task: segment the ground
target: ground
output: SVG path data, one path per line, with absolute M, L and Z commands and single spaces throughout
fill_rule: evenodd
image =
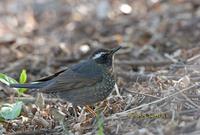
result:
M 15 90 L 4 85 L 0 85 L 0 100 L 1 105 L 7 103 L 14 103 L 19 100 L 24 102 L 20 115 L 14 120 L 1 121 L 0 133 L 5 134 L 18 135 L 27 134 L 31 135 L 36 134 L 81 134 L 88 135 L 92 134 L 119 135 L 155 135 L 200 134 L 200 118 L 199 114 L 200 108 L 200 52 L 200 4 L 199 0 L 188 1 L 184 0 L 124 0 L 120 1 L 116 0 L 104 0 L 100 1 L 94 0 L 62 0 L 58 1 L 50 0 L 33 1 L 33 0 L 9 0 L 0 2 L 0 72 L 18 80 L 21 70 L 26 68 L 29 82 L 54 73 L 59 70 L 85 59 L 95 50 L 99 48 L 112 48 L 121 45 L 124 49 L 118 52 L 115 57 L 114 64 L 114 70 L 120 95 L 116 93 L 115 88 L 107 99 L 90 107 L 99 114 L 96 118 L 89 112 L 82 109 L 85 107 L 72 107 L 70 103 L 55 98 L 50 95 L 46 95 L 25 93 L 19 97 Z

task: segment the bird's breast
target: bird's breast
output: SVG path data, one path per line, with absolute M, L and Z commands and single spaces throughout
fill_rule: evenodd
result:
M 105 73 L 103 76 L 102 82 L 97 85 L 96 86 L 96 96 L 101 99 L 105 99 L 111 92 L 114 87 L 115 83 L 114 77 L 110 74 L 109 73 Z
M 114 87 L 115 83 L 114 77 L 109 73 L 107 72 L 105 72 L 102 77 L 102 80 L 91 86 L 85 87 L 79 89 L 71 90 L 61 93 L 59 93 L 59 96 L 64 99 L 65 99 L 70 102 L 74 104 L 75 105 L 87 105 L 96 103 L 103 100 L 108 97 Z

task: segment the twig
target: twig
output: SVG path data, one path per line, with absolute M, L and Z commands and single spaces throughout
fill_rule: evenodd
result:
M 34 130 L 36 131 L 32 130 L 24 131 L 13 133 L 7 134 L 10 135 L 35 135 L 48 134 L 52 134 L 56 132 L 58 132 L 54 129 L 42 129 L 38 130 Z
M 146 97 L 151 97 L 156 99 L 160 99 L 162 98 L 151 95 L 143 93 L 140 93 L 132 91 L 125 89 L 124 90 L 130 93 L 141 95 L 148 96 Z
M 178 115 L 186 115 L 187 114 L 188 115 L 190 113 L 194 113 L 200 111 L 200 109 L 199 108 L 196 108 L 192 109 L 186 110 L 178 112 L 177 111 Z
M 36 99 L 37 98 L 31 97 L 14 97 L 14 100 L 18 101 L 19 100 L 24 102 L 25 103 L 35 103 Z M 58 101 L 62 101 L 60 99 L 54 98 L 44 98 L 45 103 L 48 103 L 46 104 L 50 103 L 54 103 Z
M 48 121 L 41 117 L 37 117 L 35 116 L 32 120 L 38 125 L 40 125 L 46 128 L 50 125 Z
M 117 74 L 118 76 L 122 76 L 122 77 L 132 81 L 142 82 L 143 81 L 147 81 L 155 78 L 157 76 L 154 74 L 142 74 L 130 72 L 118 72 Z
M 200 58 L 200 54 L 199 54 L 197 55 L 196 55 L 188 59 L 187 60 L 188 64 L 189 63 L 196 60 Z
M 169 94 L 169 95 L 162 98 L 146 104 L 143 104 L 137 107 L 127 110 L 123 112 L 117 113 L 111 116 L 106 118 L 106 120 L 115 119 L 125 116 L 126 116 L 133 111 L 149 105 L 155 104 L 165 100 L 178 94 L 182 92 L 195 89 L 199 89 L 200 87 L 200 83 L 197 83 L 191 86 L 176 92 L 172 94 Z
M 187 97 L 188 96 L 183 93 L 181 93 L 184 98 L 190 103 L 197 108 L 200 109 L 200 106 L 199 106 L 195 103 L 189 98 Z
M 159 61 L 130 61 L 124 60 L 122 61 L 117 61 L 114 63 L 121 65 L 129 65 L 134 67 L 145 66 L 149 66 L 158 67 L 168 65 L 175 63 L 169 60 Z

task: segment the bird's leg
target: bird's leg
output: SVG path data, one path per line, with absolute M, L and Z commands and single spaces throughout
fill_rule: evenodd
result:
M 120 93 L 119 94 L 119 90 L 117 84 L 115 82 L 115 87 L 114 85 L 118 98 L 119 96 L 122 100 L 122 97 Z
M 95 110 L 92 110 L 88 105 L 84 106 L 87 107 L 85 109 L 89 111 L 95 118 L 97 115 L 94 111 Z
M 75 117 L 76 122 L 78 120 L 78 116 L 76 108 L 73 107 L 73 108 L 74 113 Z
M 84 106 L 82 109 L 81 107 L 81 111 L 80 114 L 78 118 L 78 122 L 82 122 L 84 118 L 85 108 Z

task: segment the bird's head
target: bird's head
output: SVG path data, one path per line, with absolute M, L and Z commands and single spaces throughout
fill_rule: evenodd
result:
M 123 47 L 120 46 L 113 49 L 100 49 L 96 51 L 91 55 L 90 59 L 92 59 L 98 64 L 100 64 L 109 68 L 112 67 L 113 59 L 113 57 L 115 53 L 116 52 Z

